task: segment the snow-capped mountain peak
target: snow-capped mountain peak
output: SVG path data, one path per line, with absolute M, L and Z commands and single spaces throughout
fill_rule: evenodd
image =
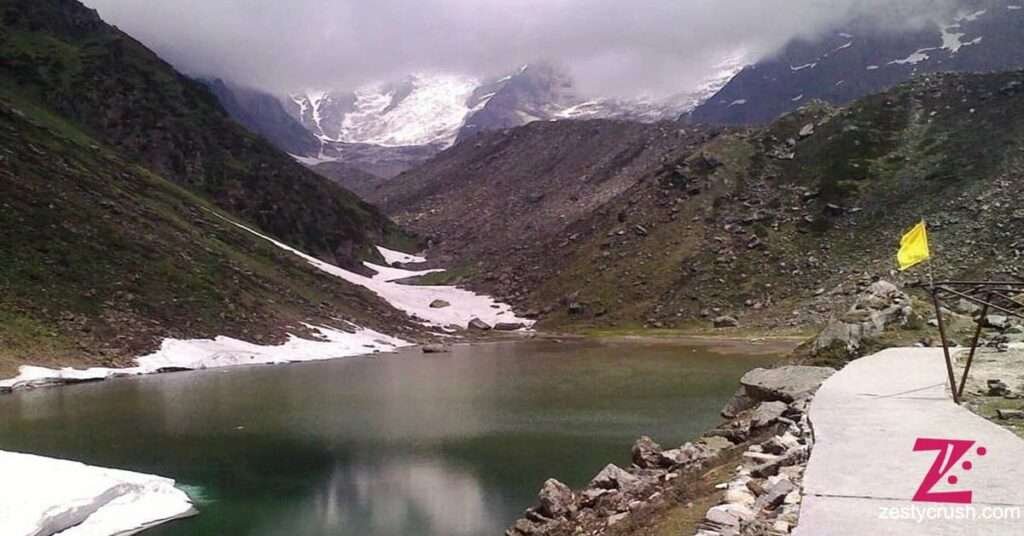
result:
M 397 84 L 380 84 L 363 87 L 351 92 L 338 92 L 312 90 L 290 96 L 291 110 L 301 122 L 324 142 L 360 143 L 389 147 L 438 144 L 448 145 L 453 142 L 466 116 L 471 110 L 467 103 L 480 82 L 473 77 L 458 75 L 418 73 Z

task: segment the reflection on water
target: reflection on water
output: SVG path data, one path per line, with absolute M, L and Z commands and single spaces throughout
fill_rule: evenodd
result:
M 328 478 L 307 502 L 309 511 L 298 513 L 298 518 L 284 522 L 292 527 L 305 525 L 316 520 L 315 532 L 326 534 L 347 530 L 352 534 L 360 526 L 362 534 L 393 535 L 417 534 L 427 525 L 432 533 L 456 536 L 486 534 L 498 512 L 487 509 L 488 501 L 483 487 L 477 478 L 469 472 L 436 460 L 409 460 L 390 460 L 381 464 L 335 465 Z
M 201 516 L 152 530 L 146 535 L 465 536 L 499 534 L 532 502 L 543 479 L 554 476 L 578 487 L 610 460 L 625 464 L 632 439 L 647 433 L 666 444 L 680 443 L 712 425 L 743 371 L 760 363 L 750 358 L 718 355 L 696 348 L 618 344 L 530 342 L 459 347 L 451 354 L 427 356 L 413 351 L 374 359 L 351 359 L 289 366 L 207 371 L 122 380 L 0 397 L 0 449 L 19 450 L 171 476 L 192 491 L 200 490 Z

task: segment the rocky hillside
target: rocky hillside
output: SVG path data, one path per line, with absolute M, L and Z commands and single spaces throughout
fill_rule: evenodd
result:
M 333 262 L 353 267 L 361 255 L 370 254 L 370 246 L 397 237 L 399 232 L 383 215 L 350 193 L 307 170 L 268 143 L 231 120 L 206 87 L 181 75 L 134 39 L 102 21 L 96 13 L 74 0 L 0 0 L 0 15 L 5 23 L 0 28 L 0 78 L 4 92 L 28 98 L 81 126 L 84 131 L 152 171 L 213 200 L 219 206 L 255 224 L 279 238 Z
M 988 72 L 1024 68 L 1024 10 L 1017 0 L 972 0 L 960 3 L 962 10 L 920 27 L 897 30 L 880 29 L 877 21 L 858 20 L 815 39 L 796 39 L 769 58 L 745 68 L 715 95 L 692 112 L 693 121 L 717 124 L 765 124 L 815 98 L 839 105 L 884 90 L 920 74 L 940 72 Z
M 936 276 L 978 276 L 990 270 L 1020 271 L 1024 222 L 1017 185 L 1022 173 L 1021 133 L 1024 128 L 1024 73 L 924 76 L 841 109 L 814 102 L 762 129 L 713 131 L 685 130 L 676 125 L 639 126 L 613 123 L 538 124 L 484 136 L 477 143 L 457 145 L 424 167 L 397 179 L 404 191 L 380 190 L 378 200 L 399 220 L 434 239 L 434 250 L 462 261 L 462 281 L 492 291 L 543 317 L 542 324 L 604 327 L 709 325 L 715 319 L 780 327 L 820 322 L 878 276 L 891 274 L 898 236 L 922 217 L 931 224 Z M 905 277 L 921 277 L 920 269 Z
M 537 122 L 518 129 L 481 134 L 473 140 L 458 144 L 420 167 L 390 180 L 365 195 L 390 213 L 399 221 L 416 229 L 434 245 L 433 257 L 440 259 L 493 259 L 500 263 L 518 251 L 563 234 L 568 226 L 597 212 L 637 184 L 638 178 L 648 176 L 660 169 L 668 158 L 676 158 L 693 150 L 708 138 L 701 130 L 687 131 L 672 123 L 646 124 L 601 120 L 562 122 Z

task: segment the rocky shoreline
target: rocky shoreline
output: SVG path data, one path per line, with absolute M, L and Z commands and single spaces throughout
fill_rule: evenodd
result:
M 836 370 L 828 367 L 786 366 L 773 369 L 754 369 L 742 377 L 740 388 L 721 413 L 726 421 L 697 440 L 672 449 L 663 449 L 649 437 L 640 437 L 632 447 L 632 465 L 625 469 L 612 464 L 605 466 L 583 490 L 574 491 L 556 479 L 546 480 L 538 494 L 538 504 L 530 508 L 505 532 L 506 536 L 528 536 L 597 535 L 613 534 L 631 518 L 671 506 L 678 486 L 694 482 L 711 468 L 729 463 L 738 455 L 741 460 L 730 472 L 730 479 L 714 485 L 722 497 L 706 513 L 694 532 L 696 536 L 788 535 L 798 522 L 803 472 L 814 442 L 813 428 L 806 413 L 816 390 Z

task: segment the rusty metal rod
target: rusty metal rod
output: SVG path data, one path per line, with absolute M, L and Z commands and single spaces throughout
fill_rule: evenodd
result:
M 967 359 L 959 387 L 957 393 L 957 398 L 962 398 L 966 383 L 978 345 L 984 322 L 989 307 L 987 303 L 981 311 L 980 316 L 976 319 L 977 325 L 976 330 L 971 345 L 971 349 Z
M 992 308 L 1008 315 L 1020 318 L 1024 318 L 1024 312 L 1019 312 L 1004 308 L 994 304 L 989 303 L 985 301 L 967 294 L 945 287 L 936 287 L 933 292 L 933 296 L 939 292 L 945 292 L 956 295 L 972 302 L 983 306 L 987 304 Z
M 941 311 L 941 304 L 937 288 L 933 288 L 932 293 L 932 297 L 937 317 L 939 330 L 942 341 L 943 349 L 950 386 L 955 405 L 959 405 L 959 395 L 948 344 L 946 335 L 944 322 Z

